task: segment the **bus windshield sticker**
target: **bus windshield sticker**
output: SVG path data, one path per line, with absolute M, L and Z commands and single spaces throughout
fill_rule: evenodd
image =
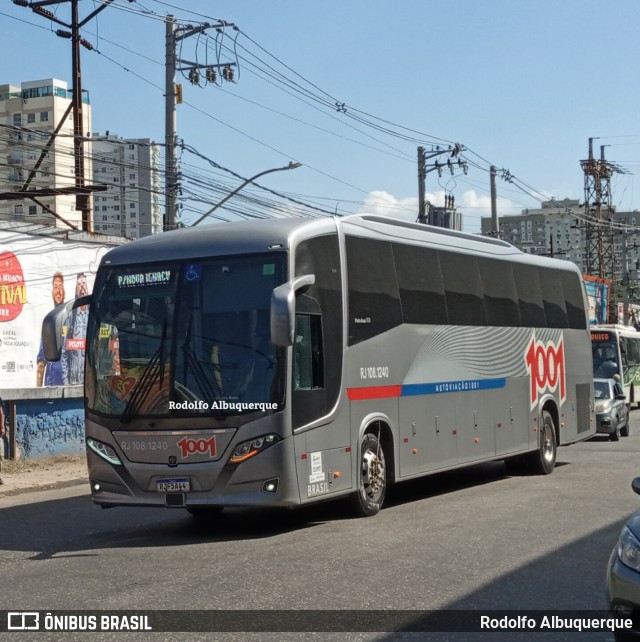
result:
M 171 278 L 171 270 L 159 270 L 155 271 L 118 275 L 117 280 L 117 284 L 119 288 L 138 287 L 152 285 L 160 285 L 169 283 Z
M 267 264 L 264 264 L 263 267 L 262 272 L 263 276 L 273 276 L 275 273 L 275 264 L 271 263 Z
M 184 279 L 188 282 L 193 282 L 200 281 L 202 277 L 202 264 L 189 264 L 185 272 Z

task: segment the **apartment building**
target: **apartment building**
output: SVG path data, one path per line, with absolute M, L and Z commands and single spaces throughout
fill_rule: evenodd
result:
M 20 85 L 0 84 L 0 192 L 19 192 L 29 179 L 28 189 L 69 188 L 75 185 L 75 163 L 73 139 L 73 115 L 71 111 L 64 117 L 72 101 L 72 94 L 65 81 L 52 78 L 25 82 Z M 21 221 L 67 228 L 65 221 L 78 228 L 82 228 L 82 214 L 76 208 L 76 199 L 74 195 L 38 196 L 37 202 L 27 198 L 18 200 L 0 200 L 0 220 Z M 85 91 L 83 95 L 83 130 L 88 136 L 91 129 L 91 108 L 88 95 Z M 89 184 L 92 174 L 91 143 L 89 139 L 84 145 L 85 159 L 85 182 Z M 59 127 L 58 134 L 52 138 L 52 134 Z M 37 170 L 31 175 L 37 163 Z
M 107 234 L 138 238 L 162 231 L 161 191 L 160 176 L 160 155 L 159 146 L 149 139 L 125 139 L 107 132 L 104 135 L 95 132 L 92 137 L 93 149 L 93 183 L 97 185 L 107 185 L 108 189 L 103 192 L 96 192 L 94 196 L 94 231 Z
M 520 215 L 503 216 L 499 217 L 499 237 L 513 244 L 525 252 L 569 260 L 575 263 L 585 274 L 587 262 L 586 250 L 585 217 L 584 211 L 579 200 L 563 199 L 542 202 L 540 208 L 523 210 Z M 626 274 L 632 281 L 637 280 L 637 271 L 640 267 L 640 211 L 624 212 L 615 211 L 614 216 L 615 254 L 616 273 L 619 279 L 623 279 Z M 490 217 L 483 217 L 481 221 L 481 230 L 483 235 L 491 235 L 492 222 Z

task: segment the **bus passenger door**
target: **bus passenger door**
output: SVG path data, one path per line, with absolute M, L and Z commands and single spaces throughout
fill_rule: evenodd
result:
M 340 268 L 337 235 L 329 235 L 305 240 L 297 247 L 295 255 L 295 275 L 314 274 L 315 283 L 296 296 L 295 321 L 295 334 L 293 350 L 290 402 L 300 495 L 303 500 L 350 488 L 352 480 L 349 423 L 340 420 L 340 414 L 332 418 L 330 416 L 338 401 L 341 389 L 342 353 L 342 305 Z

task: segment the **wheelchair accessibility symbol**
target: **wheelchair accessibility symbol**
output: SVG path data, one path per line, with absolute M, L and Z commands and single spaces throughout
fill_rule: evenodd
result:
M 185 272 L 185 280 L 189 282 L 199 281 L 201 279 L 202 271 L 202 264 L 189 264 Z

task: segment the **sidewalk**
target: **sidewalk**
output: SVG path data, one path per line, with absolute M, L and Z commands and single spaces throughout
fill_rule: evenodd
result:
M 20 460 L 16 462 L 7 460 L 2 461 L 0 496 L 14 495 L 26 492 L 71 486 L 88 482 L 87 466 L 85 453 L 76 455 L 59 455 L 31 460 Z

